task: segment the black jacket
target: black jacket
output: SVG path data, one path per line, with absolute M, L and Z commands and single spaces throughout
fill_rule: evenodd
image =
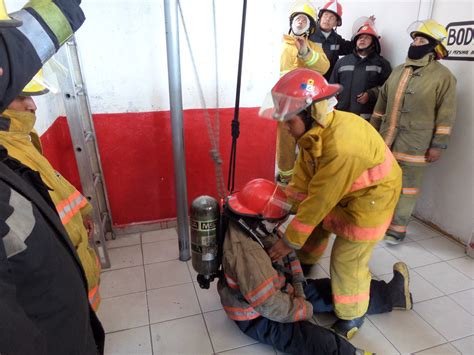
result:
M 1 355 L 14 354 L 39 354 L 51 355 L 76 354 L 103 354 L 104 338 L 103 328 L 88 303 L 86 278 L 75 251 L 49 197 L 48 191 L 38 174 L 14 159 L 7 156 L 6 150 L 0 146 L 0 317 L 0 351 Z
M 350 112 L 357 114 L 371 114 L 377 100 L 379 89 L 385 82 L 390 75 L 392 70 L 389 62 L 374 51 L 369 56 L 362 58 L 353 53 L 346 56 L 338 60 L 334 68 L 329 82 L 341 84 L 344 88 L 337 98 L 338 100 L 337 109 Z M 357 102 L 357 95 L 366 92 L 369 94 L 369 101 L 365 104 L 361 104 Z
M 340 55 L 345 55 L 349 54 L 353 51 L 353 47 L 352 42 L 344 39 L 338 34 L 333 29 L 327 39 L 322 32 L 318 24 L 314 33 L 310 35 L 309 39 L 314 42 L 319 43 L 322 47 L 327 57 L 330 62 L 330 67 L 324 76 L 328 81 L 330 77 L 333 69 Z

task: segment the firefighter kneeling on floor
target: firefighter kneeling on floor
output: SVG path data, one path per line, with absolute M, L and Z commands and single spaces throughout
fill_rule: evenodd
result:
M 336 332 L 350 338 L 362 324 L 369 305 L 371 276 L 368 264 L 374 247 L 382 239 L 390 223 L 401 190 L 402 176 L 401 169 L 381 137 L 370 124 L 357 115 L 333 109 L 336 103 L 335 95 L 342 91 L 342 86 L 328 83 L 319 73 L 306 69 L 296 69 L 282 77 L 274 86 L 260 111 L 260 115 L 285 122 L 291 134 L 297 138 L 300 149 L 291 182 L 285 190 L 296 216 L 288 226 L 284 236 L 268 252 L 274 262 L 296 250 L 304 271 L 308 272 L 324 253 L 331 232 L 336 234 L 330 262 L 332 297 L 336 316 L 340 319 L 332 326 Z
M 294 251 L 276 261 L 272 261 L 268 253 L 281 239 L 281 235 L 277 228 L 288 218 L 291 206 L 287 202 L 286 195 L 280 186 L 268 180 L 256 179 L 247 183 L 242 190 L 231 195 L 223 209 L 229 221 L 223 247 L 222 267 L 224 276 L 219 282 L 218 290 L 225 312 L 245 334 L 262 343 L 270 345 L 283 352 L 294 354 L 361 354 L 368 353 L 354 347 L 347 340 L 330 330 L 317 325 L 315 321 L 316 313 L 330 312 L 334 310 L 331 294 L 331 280 L 327 278 L 323 279 L 304 279 L 300 263 Z M 369 282 L 370 300 L 367 313 L 371 314 L 389 312 L 394 309 L 411 310 L 412 302 L 409 286 L 408 268 L 404 263 L 400 262 L 393 266 L 394 276 L 389 283 L 373 280 Z

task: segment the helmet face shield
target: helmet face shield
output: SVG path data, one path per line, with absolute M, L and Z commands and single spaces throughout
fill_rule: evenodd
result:
M 40 69 L 38 72 L 31 80 L 23 89 L 20 96 L 37 96 L 45 94 L 49 92 L 56 94 L 58 93 L 58 89 L 48 81 L 44 78 L 43 69 Z
M 317 72 L 306 68 L 297 68 L 283 75 L 273 87 L 271 91 L 267 96 L 264 103 L 261 107 L 259 114 L 261 116 L 281 121 L 288 120 L 307 108 L 312 104 L 319 101 L 327 99 L 337 94 L 342 90 L 342 86 L 338 84 L 328 84 L 325 78 Z
M 227 202 L 229 208 L 234 214 L 272 221 L 277 221 L 287 217 L 291 209 L 291 205 L 287 203 L 287 197 L 283 190 L 275 183 L 271 181 L 263 179 L 256 179 L 247 183 L 242 190 L 235 193 L 230 196 Z
M 264 208 L 263 207 L 262 215 L 265 219 L 276 220 L 280 219 L 288 215 L 290 211 L 292 206 L 287 201 L 286 194 L 281 194 L 281 191 L 277 184 L 271 197 L 268 201 Z
M 260 116 L 280 121 L 284 121 L 293 118 L 295 115 L 304 110 L 309 106 L 310 106 L 313 100 L 311 96 L 303 97 L 292 97 L 284 94 L 273 92 L 267 93 L 267 95 L 259 111 Z

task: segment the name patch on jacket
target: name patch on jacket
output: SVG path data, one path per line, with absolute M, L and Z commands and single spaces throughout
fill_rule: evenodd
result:
M 26 250 L 28 246 L 24 243 L 31 234 L 35 225 L 35 218 L 33 214 L 33 208 L 31 202 L 12 189 L 9 203 L 12 208 L 13 206 L 13 213 L 6 219 L 6 223 L 10 229 L 8 233 L 2 238 L 6 253 L 7 258 L 12 257 Z

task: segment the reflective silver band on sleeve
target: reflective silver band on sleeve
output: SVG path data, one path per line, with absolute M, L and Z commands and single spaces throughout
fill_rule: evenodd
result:
M 366 71 L 376 71 L 377 73 L 381 73 L 382 69 L 382 67 L 374 65 L 372 66 L 366 66 Z
M 34 48 L 39 58 L 43 64 L 49 59 L 53 56 L 56 51 L 55 46 L 51 38 L 40 23 L 26 10 L 23 9 L 10 15 L 14 18 L 20 20 L 24 23 L 19 27 L 17 29 L 26 36 Z
M 344 65 L 346 66 L 341 66 L 338 70 L 338 72 L 350 71 L 354 71 L 355 67 L 354 65 Z

